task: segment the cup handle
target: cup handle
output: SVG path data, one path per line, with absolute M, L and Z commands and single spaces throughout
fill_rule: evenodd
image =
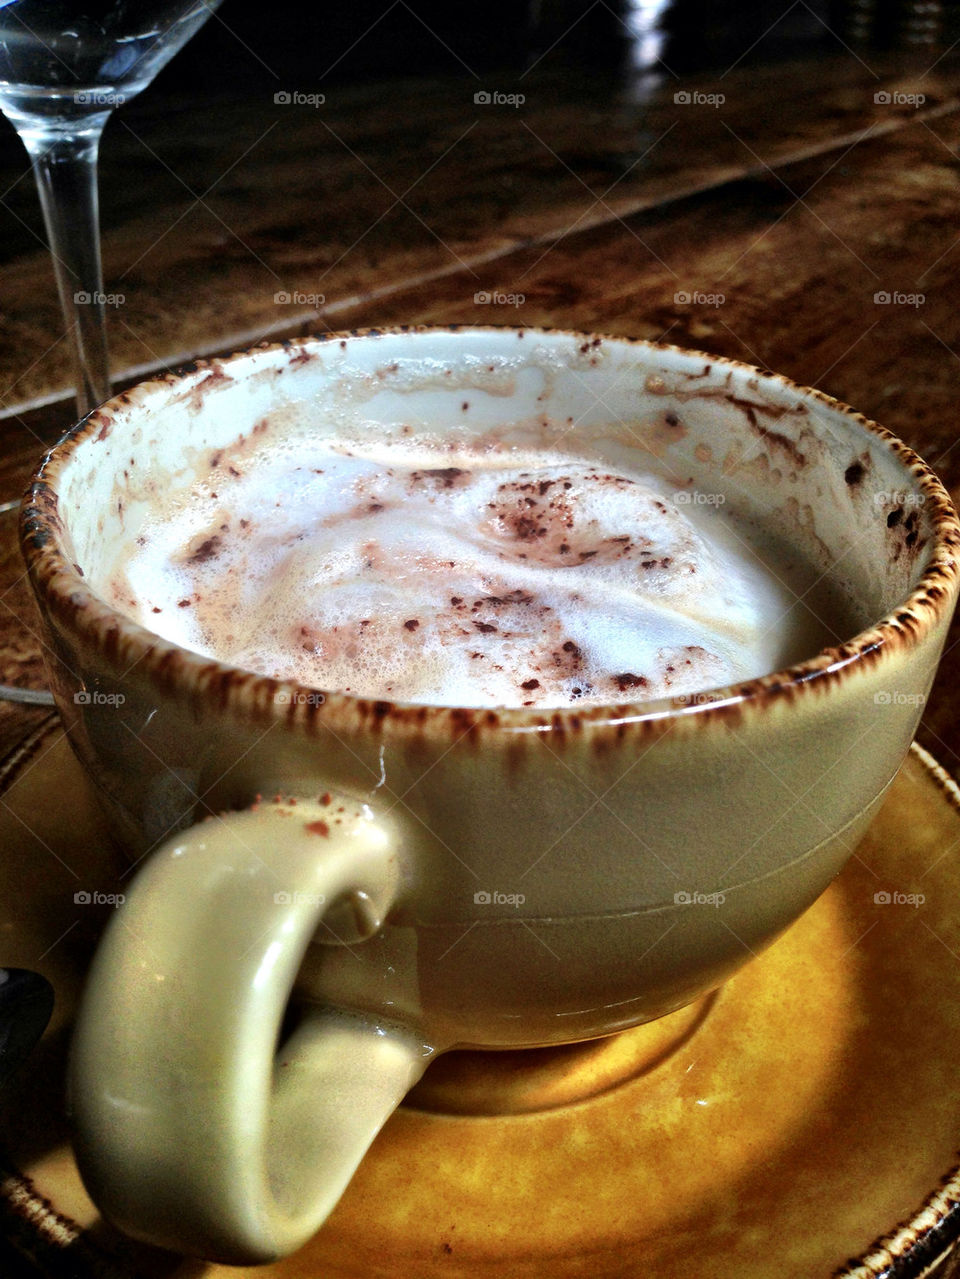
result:
M 301 1247 L 323 1223 L 383 1123 L 422 1073 L 431 1053 L 417 1033 L 381 1023 L 372 1015 L 309 1007 L 293 1035 L 277 1050 L 282 1020 L 304 954 L 329 908 L 348 901 L 361 936 L 378 931 L 400 888 L 395 834 L 363 804 L 336 797 L 329 803 L 302 800 L 214 818 L 168 840 L 138 871 L 130 893 L 108 926 L 93 962 L 79 1010 L 69 1070 L 69 1104 L 74 1120 L 77 1161 L 88 1190 L 106 1218 L 137 1239 L 215 1260 L 243 1264 L 267 1262 Z

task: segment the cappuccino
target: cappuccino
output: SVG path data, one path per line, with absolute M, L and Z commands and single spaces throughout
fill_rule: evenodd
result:
M 266 431 L 205 455 L 183 487 L 165 494 L 128 544 L 120 547 L 109 581 L 110 602 L 146 627 L 183 647 L 259 673 L 374 699 L 459 706 L 539 706 L 615 703 L 691 694 L 763 674 L 811 655 L 831 639 L 787 586 L 783 564 L 773 570 L 754 549 L 744 527 L 726 515 L 722 494 L 702 494 L 648 472 L 613 468 L 585 455 L 475 440 L 444 444 L 407 438 L 271 437 Z

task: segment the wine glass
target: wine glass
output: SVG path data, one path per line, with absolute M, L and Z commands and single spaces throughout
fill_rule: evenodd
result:
M 98 218 L 97 161 L 100 135 L 114 107 L 138 94 L 218 7 L 219 0 L 31 0 L 0 0 L 0 109 L 13 124 L 27 148 L 36 179 L 65 322 L 72 341 L 78 411 L 81 416 L 109 397 L 110 389 Z
M 0 0 L 0 109 L 14 125 L 27 148 L 36 179 L 65 323 L 72 345 L 78 414 L 82 416 L 110 396 L 110 387 L 98 216 L 97 163 L 100 136 L 113 108 L 141 91 L 219 6 L 219 0 L 69 0 Z M 0 700 L 51 706 L 53 697 L 46 690 L 22 689 L 0 684 Z M 0 511 L 20 505 L 5 502 Z

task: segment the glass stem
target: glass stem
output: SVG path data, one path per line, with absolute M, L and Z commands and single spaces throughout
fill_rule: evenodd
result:
M 99 140 L 110 112 L 93 113 L 65 128 L 63 121 L 36 119 L 17 121 L 18 131 L 27 148 L 38 187 L 64 320 L 72 345 L 75 370 L 77 408 L 81 417 L 109 397 L 110 387 L 100 246 L 97 176 Z

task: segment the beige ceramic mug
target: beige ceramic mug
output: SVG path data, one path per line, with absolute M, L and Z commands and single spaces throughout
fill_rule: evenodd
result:
M 837 874 L 877 810 L 910 742 L 939 657 L 957 595 L 958 520 L 939 481 L 900 441 L 825 396 L 739 364 L 653 344 L 552 332 L 460 328 L 340 335 L 265 347 L 144 384 L 91 414 L 42 463 L 23 511 L 22 542 L 44 621 L 51 682 L 74 748 L 94 781 L 133 862 L 150 853 L 104 938 L 89 977 L 75 1040 L 70 1092 L 80 1170 L 104 1215 L 138 1239 L 233 1263 L 264 1261 L 297 1248 L 321 1225 L 381 1125 L 437 1052 L 453 1047 L 533 1047 L 606 1035 L 675 1010 L 718 984 L 796 918 Z M 785 671 L 692 698 L 564 710 L 478 710 L 372 702 L 259 677 L 187 652 L 130 622 L 104 601 L 110 547 L 197 455 L 224 447 L 266 418 L 308 431 L 310 421 L 394 426 L 408 418 L 441 435 L 467 399 L 477 431 L 512 422 L 535 434 L 575 430 L 579 449 L 600 460 L 646 450 L 698 492 L 722 492 L 731 511 L 834 577 L 855 622 L 834 646 Z

